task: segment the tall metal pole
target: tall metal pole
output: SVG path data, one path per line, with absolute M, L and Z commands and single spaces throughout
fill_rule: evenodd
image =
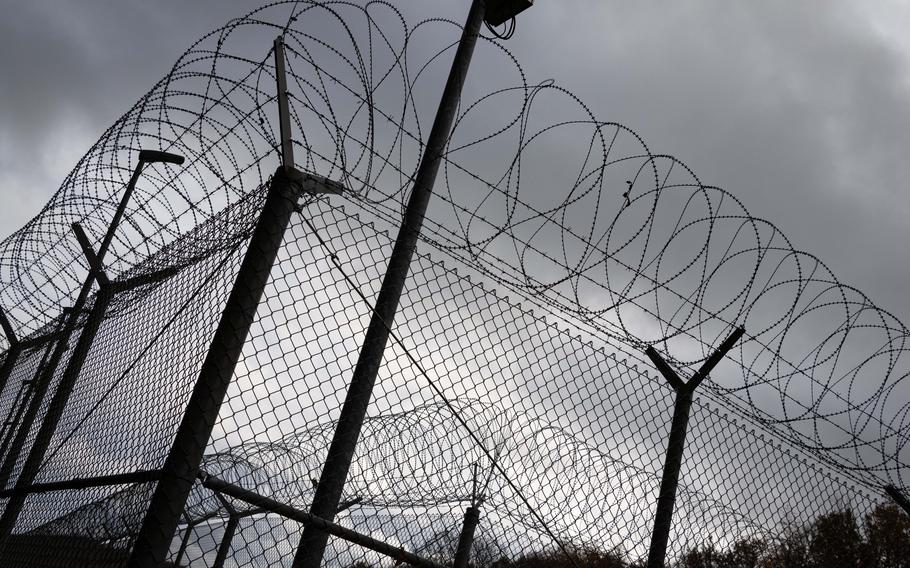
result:
M 664 568 L 665 560 L 685 442 L 688 420 L 694 391 L 720 361 L 730 350 L 744 333 L 744 328 L 737 328 L 708 359 L 688 382 L 684 382 L 668 363 L 659 354 L 651 345 L 646 350 L 646 354 L 652 361 L 657 369 L 676 391 L 673 418 L 668 442 L 648 559 L 648 568 Z
M 310 514 L 332 521 L 340 500 L 388 338 L 390 327 L 394 319 L 438 171 L 451 130 L 478 35 L 484 20 L 486 0 L 473 0 L 420 165 L 403 219 L 378 296 L 360 353 L 310 509 Z M 328 534 L 312 526 L 305 526 L 293 564 L 294 568 L 319 568 L 327 544 Z
M 162 478 L 157 485 L 131 556 L 129 566 L 157 568 L 164 562 L 212 431 L 279 249 L 297 202 L 297 184 L 288 177 L 283 167 L 279 167 L 272 179 L 266 201 L 202 366 L 195 386 L 163 468 Z
M 473 544 L 474 534 L 480 518 L 480 512 L 478 507 L 472 505 L 466 509 L 464 517 L 462 529 L 459 538 L 453 564 L 453 568 L 468 568 L 471 549 Z
M 164 562 L 191 489 L 198 472 L 205 450 L 280 247 L 301 193 L 336 193 L 338 189 L 327 180 L 295 170 L 289 128 L 281 127 L 282 162 L 272 178 L 266 200 L 217 327 L 162 471 L 162 478 L 157 485 L 129 560 L 130 567 L 157 568 Z M 274 51 L 278 81 L 279 125 L 289 125 L 287 96 L 283 76 L 284 61 L 283 38 L 275 39 Z

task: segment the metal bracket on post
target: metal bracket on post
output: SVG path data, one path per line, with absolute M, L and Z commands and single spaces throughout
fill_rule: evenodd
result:
M 648 568 L 664 568 L 666 553 L 679 478 L 688 421 L 694 391 L 743 335 L 746 331 L 741 327 L 736 329 L 704 363 L 688 381 L 683 381 L 673 368 L 663 359 L 653 346 L 649 346 L 645 352 L 655 366 L 676 392 L 673 418 L 667 448 L 648 559 Z
M 910 515 L 910 500 L 898 489 L 892 485 L 888 485 L 884 487 L 885 492 L 894 500 L 896 504 L 902 508 L 909 517 Z

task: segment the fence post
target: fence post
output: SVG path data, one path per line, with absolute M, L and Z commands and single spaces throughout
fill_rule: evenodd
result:
M 465 511 L 462 529 L 459 538 L 453 564 L 453 568 L 467 568 L 476 528 L 479 522 L 480 514 L 479 508 L 475 506 L 470 506 Z
M 169 546 L 193 483 L 214 425 L 276 257 L 297 201 L 297 183 L 288 177 L 283 167 L 279 167 L 270 184 L 267 198 L 206 356 L 162 472 L 162 478 L 157 485 L 130 558 L 130 566 L 158 567 L 164 562 Z
M 282 161 L 271 180 L 267 196 L 231 291 L 165 463 L 128 563 L 132 567 L 158 568 L 164 561 L 193 484 L 197 476 L 203 455 L 260 301 L 292 215 L 297 209 L 297 202 L 300 194 L 340 193 L 342 186 L 319 176 L 301 173 L 295 169 L 284 70 L 284 44 L 282 36 L 277 36 L 273 48 L 275 61 Z
M 0 449 L 0 489 L 5 489 L 16 461 L 25 443 L 28 432 L 39 410 L 43 395 L 47 388 L 47 383 L 44 378 L 49 364 L 49 358 L 55 355 L 61 347 L 59 343 L 61 339 L 54 340 L 52 336 L 31 379 L 23 381 L 24 391 L 18 405 L 15 409 L 11 407 L 4 425 L 4 433 Z M 59 320 L 54 332 L 59 332 L 62 326 L 66 325 L 72 313 L 72 308 L 64 308 L 62 316 Z M 24 427 L 18 425 L 20 421 L 24 423 Z
M 91 270 L 91 277 L 97 279 L 100 289 L 86 322 L 72 353 L 42 422 L 16 483 L 16 488 L 24 488 L 31 485 L 38 473 L 71 393 L 103 320 L 113 295 L 109 280 L 100 266 L 100 261 L 93 251 L 80 225 L 74 224 L 73 229 L 88 259 Z M 26 492 L 10 497 L 0 519 L 0 552 L 13 529 L 27 497 Z
M 686 383 L 659 354 L 651 345 L 646 350 L 646 354 L 652 361 L 657 369 L 671 385 L 676 392 L 673 417 L 667 447 L 648 559 L 648 568 L 664 568 L 669 535 L 671 526 L 690 410 L 694 392 L 701 382 L 730 350 L 744 333 L 744 328 L 737 328 L 705 362 L 702 366 Z
M 310 509 L 312 515 L 332 521 L 338 507 L 387 341 L 418 239 L 438 171 L 451 130 L 478 35 L 486 14 L 486 0 L 473 0 L 419 167 L 408 203 L 352 377 Z M 329 536 L 314 526 L 305 526 L 293 563 L 293 568 L 320 568 Z M 500 0 L 488 0 L 494 4 L 501 4 Z
M 8 342 L 8 348 L 2 366 L 0 366 L 0 394 L 2 394 L 14 367 L 22 350 L 22 346 L 15 333 L 4 311 L 0 308 L 0 326 L 3 330 Z

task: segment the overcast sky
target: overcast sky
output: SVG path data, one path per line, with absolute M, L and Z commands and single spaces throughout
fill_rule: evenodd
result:
M 723 186 L 738 196 L 754 215 L 771 219 L 789 236 L 796 247 L 818 254 L 844 283 L 854 284 L 903 320 L 910 319 L 910 300 L 903 290 L 910 274 L 904 244 L 910 242 L 910 160 L 910 37 L 910 2 L 883 0 L 862 3 L 834 0 L 823 2 L 692 0 L 673 2 L 622 2 L 611 0 L 539 0 L 537 6 L 521 16 L 516 35 L 508 44 L 534 79 L 552 78 L 579 95 L 601 119 L 622 122 L 640 133 L 653 152 L 674 154 L 694 169 L 704 183 Z M 195 38 L 259 4 L 235 0 L 197 0 L 123 1 L 0 0 L 4 16 L 0 21 L 0 232 L 7 236 L 36 213 L 90 144 L 162 76 Z M 468 0 L 409 0 L 396 3 L 410 20 L 438 15 L 462 20 Z

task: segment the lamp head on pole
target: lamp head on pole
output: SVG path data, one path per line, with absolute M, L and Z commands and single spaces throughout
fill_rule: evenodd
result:
M 533 0 L 487 0 L 485 16 L 485 21 L 492 26 L 498 26 L 510 20 L 521 12 L 533 6 Z
M 182 165 L 184 162 L 184 157 L 179 155 L 160 151 L 148 150 L 141 150 L 139 154 L 139 161 L 143 163 L 169 163 L 177 165 Z

